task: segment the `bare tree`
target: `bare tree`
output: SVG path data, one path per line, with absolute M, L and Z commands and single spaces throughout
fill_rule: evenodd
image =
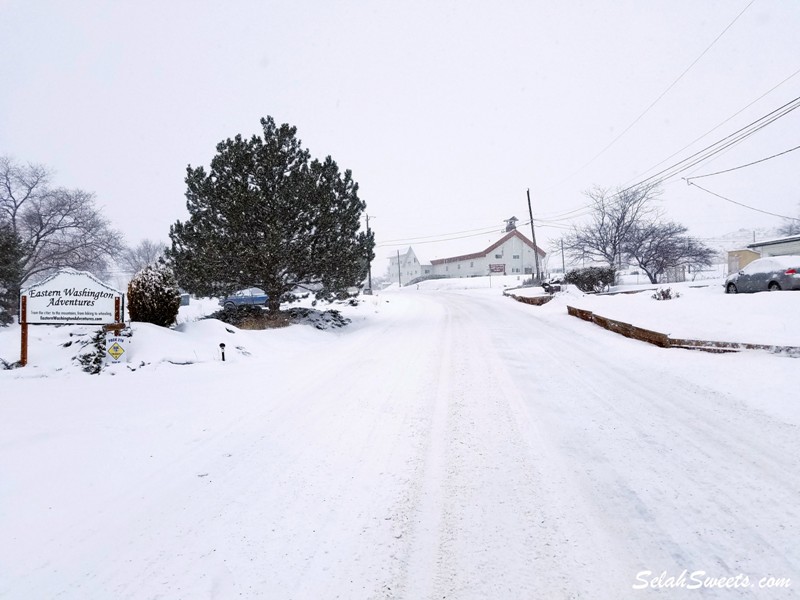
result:
M 622 189 L 612 194 L 607 190 L 597 188 L 585 193 L 591 202 L 591 214 L 590 221 L 584 225 L 576 226 L 564 238 L 564 248 L 575 258 L 584 260 L 604 262 L 615 269 L 621 261 L 624 251 L 623 247 L 628 236 L 632 229 L 653 218 L 655 212 L 650 203 L 660 194 L 655 186 L 643 185 L 637 187 Z
M 800 212 L 797 218 L 792 218 L 784 219 L 784 223 L 778 230 L 778 234 L 782 236 L 789 236 L 800 235 Z
M 622 248 L 624 253 L 638 265 L 647 275 L 651 283 L 655 284 L 667 270 L 679 267 L 697 268 L 711 265 L 716 252 L 698 241 L 686 235 L 688 228 L 677 223 L 652 221 L 648 223 L 636 225 L 630 230 Z
M 122 267 L 133 276 L 146 267 L 153 264 L 164 255 L 166 247 L 166 243 L 144 239 L 136 247 L 126 247 L 120 254 L 119 261 Z
M 28 279 L 39 277 L 63 267 L 69 267 L 101 273 L 107 268 L 109 260 L 118 254 L 122 246 L 122 235 L 111 227 L 95 205 L 93 194 L 78 189 L 50 188 L 50 172 L 41 165 L 20 165 L 8 157 L 0 157 L 0 224 L 9 225 L 22 243 L 23 255 L 20 285 Z

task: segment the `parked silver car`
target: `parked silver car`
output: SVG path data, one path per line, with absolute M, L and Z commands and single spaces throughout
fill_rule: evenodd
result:
M 800 290 L 800 256 L 791 255 L 762 258 L 755 260 L 736 273 L 729 275 L 725 283 L 725 293 L 737 293 L 786 290 Z

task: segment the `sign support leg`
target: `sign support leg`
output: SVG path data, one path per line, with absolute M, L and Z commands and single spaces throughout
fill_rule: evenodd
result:
M 28 334 L 27 311 L 27 297 L 22 295 L 21 302 L 20 313 L 21 335 L 20 365 L 24 367 L 27 365 L 28 359 Z

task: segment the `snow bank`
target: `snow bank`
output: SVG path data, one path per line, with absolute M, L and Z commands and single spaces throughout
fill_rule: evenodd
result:
M 662 288 L 668 287 L 681 296 L 670 300 L 658 301 L 652 298 L 653 290 L 630 294 L 602 295 L 581 294 L 573 288 L 568 293 L 559 295 L 545 307 L 548 311 L 563 310 L 567 304 L 613 319 L 667 334 L 674 338 L 790 346 L 800 346 L 800 293 L 784 292 L 728 295 L 718 281 L 704 287 L 689 283 L 654 286 Z
M 168 364 L 181 366 L 223 361 L 221 344 L 225 344 L 225 361 L 231 364 L 296 350 L 318 342 L 326 335 L 336 335 L 331 331 L 318 331 L 312 323 L 260 331 L 244 330 L 217 320 L 203 318 L 221 308 L 216 299 L 191 300 L 190 305 L 180 307 L 176 327 L 165 328 L 146 323 L 130 322 L 131 337 L 126 345 L 127 361 L 109 368 L 109 373 L 119 373 L 120 369 L 134 370 Z M 26 368 L 5 372 L 8 376 L 31 378 L 54 375 L 64 372 L 81 372 L 81 366 L 76 357 L 92 350 L 91 339 L 100 329 L 92 326 L 63 325 L 59 326 L 29 326 L 28 364 Z M 351 320 L 350 328 L 358 329 L 368 314 L 378 313 L 384 301 L 378 295 L 362 298 L 355 307 L 342 302 L 317 306 L 320 310 L 335 309 Z M 0 359 L 10 364 L 20 360 L 20 325 L 14 324 L 0 329 Z

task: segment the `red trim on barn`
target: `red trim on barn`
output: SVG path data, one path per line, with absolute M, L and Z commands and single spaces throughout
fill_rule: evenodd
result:
M 480 258 L 484 257 L 513 237 L 519 237 L 528 247 L 537 251 L 540 256 L 544 256 L 547 254 L 542 249 L 537 247 L 527 238 L 517 230 L 512 230 L 496 242 L 481 252 L 441 259 L 435 259 L 431 261 L 432 265 L 444 264 Z

